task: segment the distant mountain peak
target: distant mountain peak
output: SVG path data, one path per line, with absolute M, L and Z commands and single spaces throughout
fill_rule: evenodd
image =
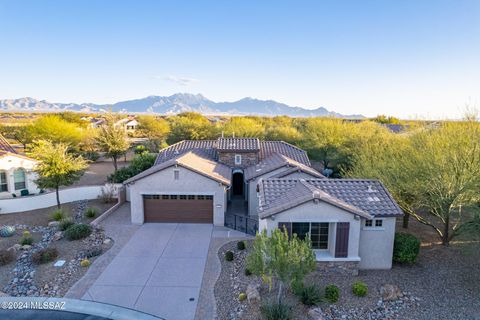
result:
M 318 107 L 314 109 L 308 109 L 300 107 L 292 106 L 272 100 L 262 100 L 250 97 L 246 97 L 237 101 L 231 102 L 215 102 L 210 100 L 201 94 L 183 93 L 176 93 L 170 96 L 158 96 L 152 95 L 144 98 L 118 102 L 111 105 L 107 105 L 88 103 L 79 104 L 71 103 L 53 103 L 43 100 L 38 100 L 30 97 L 26 97 L 17 99 L 8 99 L 0 100 L 0 111 L 23 112 L 54 112 L 65 111 L 90 112 L 106 112 L 106 110 L 111 110 L 115 112 L 130 113 L 149 113 L 170 115 L 185 112 L 197 112 L 209 115 L 257 115 L 270 116 L 285 115 L 295 117 L 330 116 L 342 118 L 364 118 L 361 114 L 349 115 L 345 115 L 330 111 L 323 107 Z

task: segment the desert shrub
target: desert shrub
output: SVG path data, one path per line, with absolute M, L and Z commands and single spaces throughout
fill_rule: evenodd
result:
M 92 229 L 89 225 L 85 224 L 75 224 L 71 226 L 65 231 L 65 235 L 68 240 L 77 240 L 82 239 L 90 235 L 92 231 Z
M 153 166 L 156 158 L 155 154 L 150 154 L 147 152 L 143 152 L 136 155 L 133 159 L 128 167 L 121 168 L 114 173 L 108 176 L 108 181 L 114 183 L 122 183 L 128 179 L 144 171 Z
M 414 236 L 410 234 L 404 233 L 396 233 L 395 236 L 394 242 L 393 261 L 400 263 L 414 263 L 416 259 L 419 252 L 420 246 L 420 240 Z
M 81 266 L 84 267 L 88 267 L 92 264 L 91 263 L 88 259 L 82 259 L 80 263 Z
M 237 243 L 237 249 L 240 250 L 245 250 L 246 246 L 244 241 L 240 241 L 238 242 Z
M 0 266 L 3 266 L 8 264 L 14 261 L 15 259 L 15 253 L 11 250 L 0 250 Z
M 116 201 L 116 195 L 117 193 L 114 185 L 112 184 L 106 184 L 105 186 L 101 188 L 101 194 L 97 197 L 104 203 L 112 203 Z
M 310 286 L 306 286 L 301 290 L 300 299 L 303 304 L 306 305 L 310 306 L 318 304 L 321 300 L 322 296 L 321 292 L 317 286 L 313 285 L 308 285 Z
M 60 221 L 58 227 L 59 230 L 63 231 L 67 230 L 70 226 L 74 225 L 74 223 L 73 219 L 69 218 L 65 218 L 61 220 Z
M 334 303 L 338 301 L 340 295 L 340 291 L 338 287 L 332 284 L 328 285 L 327 285 L 325 289 L 325 297 L 329 302 Z
M 225 260 L 228 261 L 233 261 L 234 257 L 234 255 L 232 251 L 227 251 L 225 254 Z
M 36 264 L 42 264 L 50 262 L 56 259 L 58 255 L 58 252 L 56 248 L 45 248 L 33 253 L 32 257 L 32 261 Z
M 32 236 L 31 235 L 30 231 L 26 230 L 25 231 L 24 230 L 22 234 L 25 238 L 26 237 Z
M 368 287 L 367 286 L 364 282 L 360 281 L 355 281 L 352 286 L 352 290 L 353 294 L 359 297 L 363 297 L 367 295 L 368 291 Z
M 246 267 L 244 271 L 245 275 L 248 276 L 252 275 L 252 273 L 248 267 Z
M 86 250 L 81 253 L 81 256 L 88 259 L 88 258 L 92 258 L 98 256 L 102 254 L 103 250 L 101 247 L 97 246 L 98 247 L 93 247 Z
M 261 307 L 261 312 L 265 320 L 287 320 L 291 318 L 291 307 L 285 304 L 273 303 L 264 303 Z
M 238 300 L 241 302 L 247 299 L 247 295 L 246 294 L 242 292 L 242 293 L 239 294 Z
M 19 243 L 23 246 L 24 245 L 32 245 L 34 241 L 33 237 L 30 234 L 26 235 L 24 234 L 20 239 Z
M 65 218 L 66 218 L 66 216 L 65 212 L 61 209 L 57 209 L 51 213 L 51 219 L 57 221 L 59 221 Z
M 87 208 L 85 212 L 85 216 L 89 218 L 94 218 L 97 214 L 97 210 L 94 208 L 90 208 L 92 207 L 88 208 Z

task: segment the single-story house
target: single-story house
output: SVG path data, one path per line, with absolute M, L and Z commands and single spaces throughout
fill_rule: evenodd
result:
M 126 118 L 124 118 L 115 122 L 114 126 L 118 128 L 122 128 L 126 131 L 129 132 L 133 132 L 138 128 L 139 124 L 137 120 L 136 120 L 134 116 L 129 116 Z
M 160 151 L 153 167 L 123 182 L 127 188 L 127 199 L 131 205 L 131 223 L 140 224 L 151 222 L 208 223 L 218 226 L 227 225 L 229 217 L 234 216 L 255 222 L 256 229 L 270 232 L 275 228 L 285 228 L 289 234 L 305 237 L 309 234 L 318 261 L 342 262 L 355 263 L 358 267 L 366 269 L 387 269 L 391 267 L 396 218 L 404 214 L 380 181 L 360 179 L 327 179 L 312 167 L 307 154 L 304 150 L 282 141 L 264 141 L 254 138 L 221 138 L 215 140 L 181 141 Z
M 28 194 L 37 193 L 40 191 L 35 182 L 37 177 L 33 170 L 37 162 L 33 159 L 27 157 L 18 153 L 1 134 L 0 136 L 0 198 L 10 198 L 14 195 L 19 196 L 23 194 Z

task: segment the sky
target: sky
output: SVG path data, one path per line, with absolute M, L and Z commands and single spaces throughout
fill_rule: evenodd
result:
M 480 0 L 324 1 L 200 1 L 121 1 L 95 0 L 43 1 L 0 0 L 0 99 L 28 97 L 55 102 L 76 102 L 109 103 L 155 95 L 170 95 L 178 92 L 199 93 L 214 101 L 233 101 L 246 97 L 274 100 L 296 106 L 311 108 L 322 107 L 345 114 L 362 114 L 368 116 L 386 114 L 408 119 L 445 118 L 460 118 L 467 106 L 480 109 Z

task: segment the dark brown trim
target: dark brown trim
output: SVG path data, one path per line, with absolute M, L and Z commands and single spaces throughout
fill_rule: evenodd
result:
M 348 257 L 349 232 L 349 227 L 350 223 L 348 222 L 338 222 L 337 225 L 336 232 L 335 253 L 335 258 L 344 258 Z

